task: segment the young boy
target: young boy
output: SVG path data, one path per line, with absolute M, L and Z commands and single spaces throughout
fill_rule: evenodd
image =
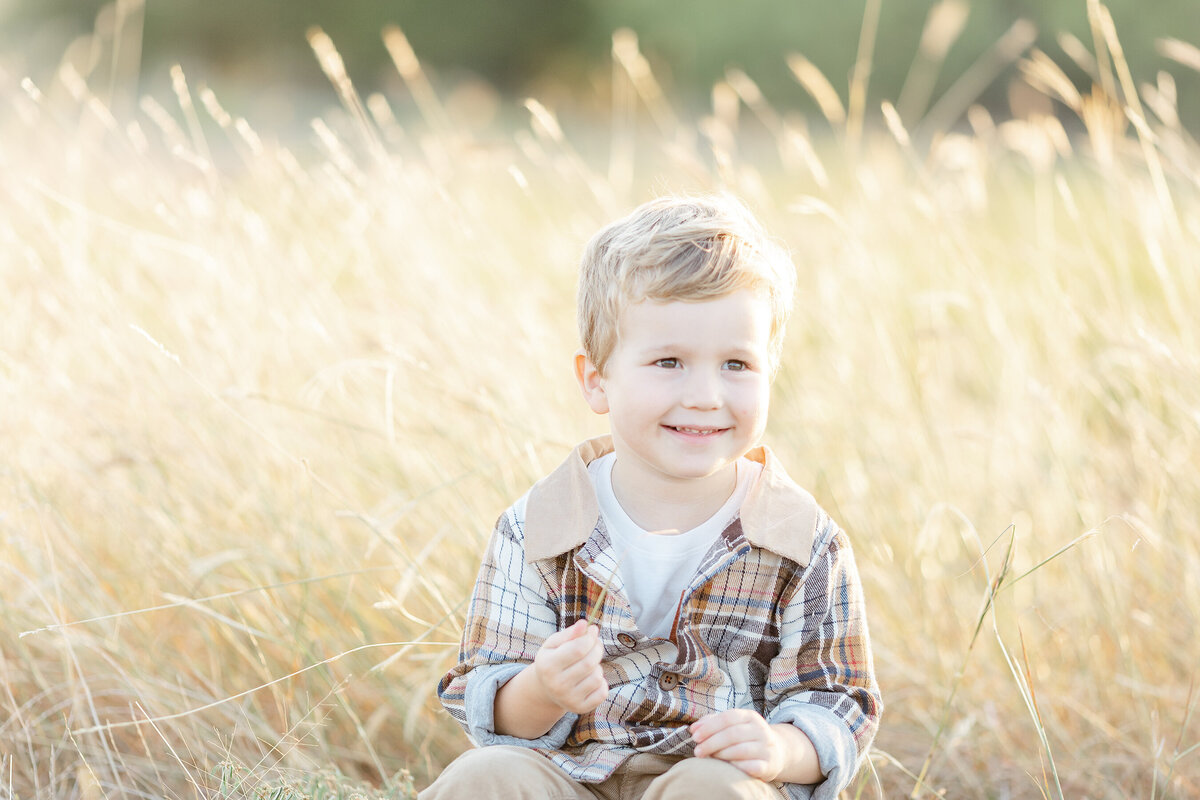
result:
M 448 767 L 421 798 L 833 798 L 849 783 L 873 738 L 881 711 L 857 571 L 846 535 L 785 472 L 768 449 L 756 446 L 766 425 L 769 394 L 794 290 L 794 267 L 743 206 L 728 196 L 654 200 L 596 234 L 582 259 L 578 314 L 583 348 L 575 357 L 575 372 L 588 406 L 609 418 L 611 435 L 586 442 L 500 517 L 475 584 L 458 663 L 439 684 L 440 700 L 477 745 Z

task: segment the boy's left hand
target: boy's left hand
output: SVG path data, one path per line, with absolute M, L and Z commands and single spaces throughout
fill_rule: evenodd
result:
M 777 731 L 758 713 L 749 709 L 734 709 L 706 715 L 689 727 L 696 745 L 693 754 L 698 757 L 710 757 L 729 762 L 751 776 L 767 782 L 775 781 L 783 767 L 786 747 Z

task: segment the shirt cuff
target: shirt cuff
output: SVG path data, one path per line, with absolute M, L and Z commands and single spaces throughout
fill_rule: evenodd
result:
M 826 777 L 822 783 L 811 785 L 785 784 L 788 795 L 792 800 L 836 800 L 839 794 L 850 782 L 857 770 L 858 755 L 854 737 L 842 719 L 824 707 L 802 702 L 784 702 L 773 712 L 768 720 L 770 724 L 791 723 L 807 735 L 816 750 L 821 770 Z
M 565 713 L 547 733 L 536 739 L 527 739 L 495 733 L 494 708 L 496 694 L 500 688 L 528 665 L 511 663 L 476 667 L 471 673 L 466 687 L 464 701 L 468 735 L 477 746 L 507 745 L 534 748 L 558 749 L 562 747 L 578 718 L 577 714 Z

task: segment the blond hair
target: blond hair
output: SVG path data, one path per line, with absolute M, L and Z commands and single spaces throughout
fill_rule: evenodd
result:
M 700 301 L 716 299 L 746 288 L 763 293 L 771 308 L 770 353 L 772 374 L 778 364 L 786 322 L 790 313 L 795 283 L 795 270 L 786 251 L 773 241 L 745 205 L 728 194 L 694 197 L 662 197 L 643 204 L 627 216 L 601 229 L 589 242 L 581 259 L 578 295 L 578 322 L 584 353 L 602 375 L 617 342 L 619 316 L 623 306 L 645 300 L 668 301 Z

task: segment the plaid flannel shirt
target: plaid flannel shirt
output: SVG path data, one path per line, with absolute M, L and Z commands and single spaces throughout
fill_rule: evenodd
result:
M 649 638 L 638 629 L 617 570 L 620 559 L 605 529 L 586 464 L 612 449 L 609 436 L 585 442 L 499 518 L 474 587 L 458 661 L 438 685 L 443 705 L 477 745 L 508 744 L 535 748 L 578 782 L 601 782 L 637 751 L 689 757 L 694 745 L 687 726 L 707 714 L 735 708 L 754 708 L 770 723 L 794 723 L 815 745 L 826 781 L 815 786 L 781 785 L 791 798 L 833 799 L 849 783 L 875 734 L 882 706 L 874 674 L 858 574 L 846 535 L 784 471 L 766 447 L 747 454 L 764 467 L 735 520 L 728 525 L 703 560 L 680 603 L 671 640 Z M 611 690 L 593 713 L 564 715 L 546 735 L 532 741 L 495 733 L 493 711 L 497 689 L 531 663 L 544 639 L 591 613 L 608 583 L 598 624 L 604 651 L 603 670 Z

